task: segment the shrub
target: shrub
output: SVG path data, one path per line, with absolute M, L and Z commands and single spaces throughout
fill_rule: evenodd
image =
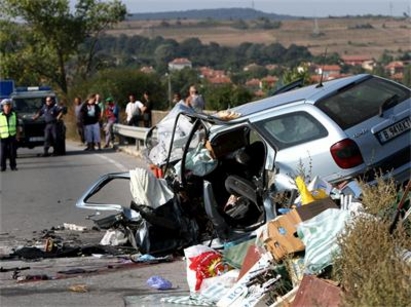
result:
M 411 264 L 404 260 L 404 252 L 411 249 L 411 243 L 407 234 L 400 225 L 391 235 L 389 229 L 392 221 L 393 211 L 388 208 L 395 208 L 395 201 L 397 197 L 397 189 L 393 181 L 384 182 L 380 177 L 376 185 L 372 186 L 361 183 L 363 194 L 362 202 L 366 211 L 356 218 L 353 223 L 348 226 L 347 232 L 338 238 L 338 242 L 341 252 L 334 264 L 333 271 L 335 278 L 340 282 L 344 292 L 343 299 L 343 306 L 409 306 L 411 295 L 410 279 L 411 273 Z

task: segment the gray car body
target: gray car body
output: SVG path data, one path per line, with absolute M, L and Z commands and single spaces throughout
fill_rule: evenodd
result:
M 409 157 L 411 139 L 409 131 L 402 134 L 385 144 L 381 144 L 376 136 L 378 132 L 400 121 L 410 117 L 411 111 L 411 92 L 409 88 L 403 87 L 408 93 L 408 98 L 383 112 L 382 116 L 374 116 L 362 122 L 344 130 L 327 114 L 317 107 L 317 102 L 336 93 L 342 89 L 371 78 L 378 78 L 387 82 L 394 82 L 389 80 L 366 74 L 362 74 L 324 82 L 319 85 L 312 85 L 239 106 L 230 110 L 242 115 L 230 123 L 234 124 L 237 120 L 241 126 L 244 121 L 256 127 L 265 120 L 297 112 L 305 112 L 311 115 L 321 123 L 328 132 L 327 136 L 286 148 L 277 148 L 275 158 L 267 158 L 269 163 L 275 159 L 275 165 L 278 176 L 278 185 L 287 188 L 291 188 L 289 177 L 294 177 L 301 167 L 314 176 L 320 176 L 329 182 L 334 183 L 350 180 L 369 171 L 378 171 L 378 167 L 383 167 L 386 176 L 392 177 L 399 182 L 404 182 L 410 178 L 411 163 Z M 348 138 L 356 142 L 365 162 L 355 167 L 343 169 L 336 164 L 330 152 L 330 146 Z M 211 125 L 210 130 L 210 139 L 228 129 L 232 129 L 232 125 Z M 263 138 L 275 148 L 277 147 L 275 140 L 262 134 Z M 397 157 L 399 152 L 403 152 L 400 162 Z M 399 165 L 391 162 L 396 159 Z M 351 110 L 343 110 L 343 112 L 351 112 Z

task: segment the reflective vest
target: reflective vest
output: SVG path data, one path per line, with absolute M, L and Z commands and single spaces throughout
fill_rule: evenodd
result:
M 2 139 L 6 138 L 10 136 L 15 136 L 17 131 L 17 117 L 15 112 L 12 112 L 8 121 L 6 116 L 4 113 L 0 113 L 0 138 Z

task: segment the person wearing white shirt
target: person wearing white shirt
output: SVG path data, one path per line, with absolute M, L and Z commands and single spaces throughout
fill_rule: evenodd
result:
M 129 101 L 126 106 L 125 112 L 127 117 L 126 116 L 126 121 L 128 125 L 134 126 L 138 126 L 138 121 L 142 118 L 140 118 L 143 111 L 144 106 L 142 102 L 137 100 L 135 100 L 134 94 L 130 94 L 129 97 Z

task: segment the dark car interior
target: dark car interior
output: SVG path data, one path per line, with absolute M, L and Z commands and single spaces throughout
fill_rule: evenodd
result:
M 189 206 L 195 206 L 202 205 L 218 233 L 219 237 L 228 237 L 232 231 L 244 231 L 248 232 L 265 222 L 262 198 L 263 179 L 266 150 L 263 140 L 251 139 L 251 129 L 247 126 L 238 128 L 232 129 L 213 138 L 210 143 L 214 157 L 218 160 L 218 166 L 211 172 L 201 177 L 194 175 L 189 171 L 184 171 L 185 176 L 183 190 L 189 201 Z

